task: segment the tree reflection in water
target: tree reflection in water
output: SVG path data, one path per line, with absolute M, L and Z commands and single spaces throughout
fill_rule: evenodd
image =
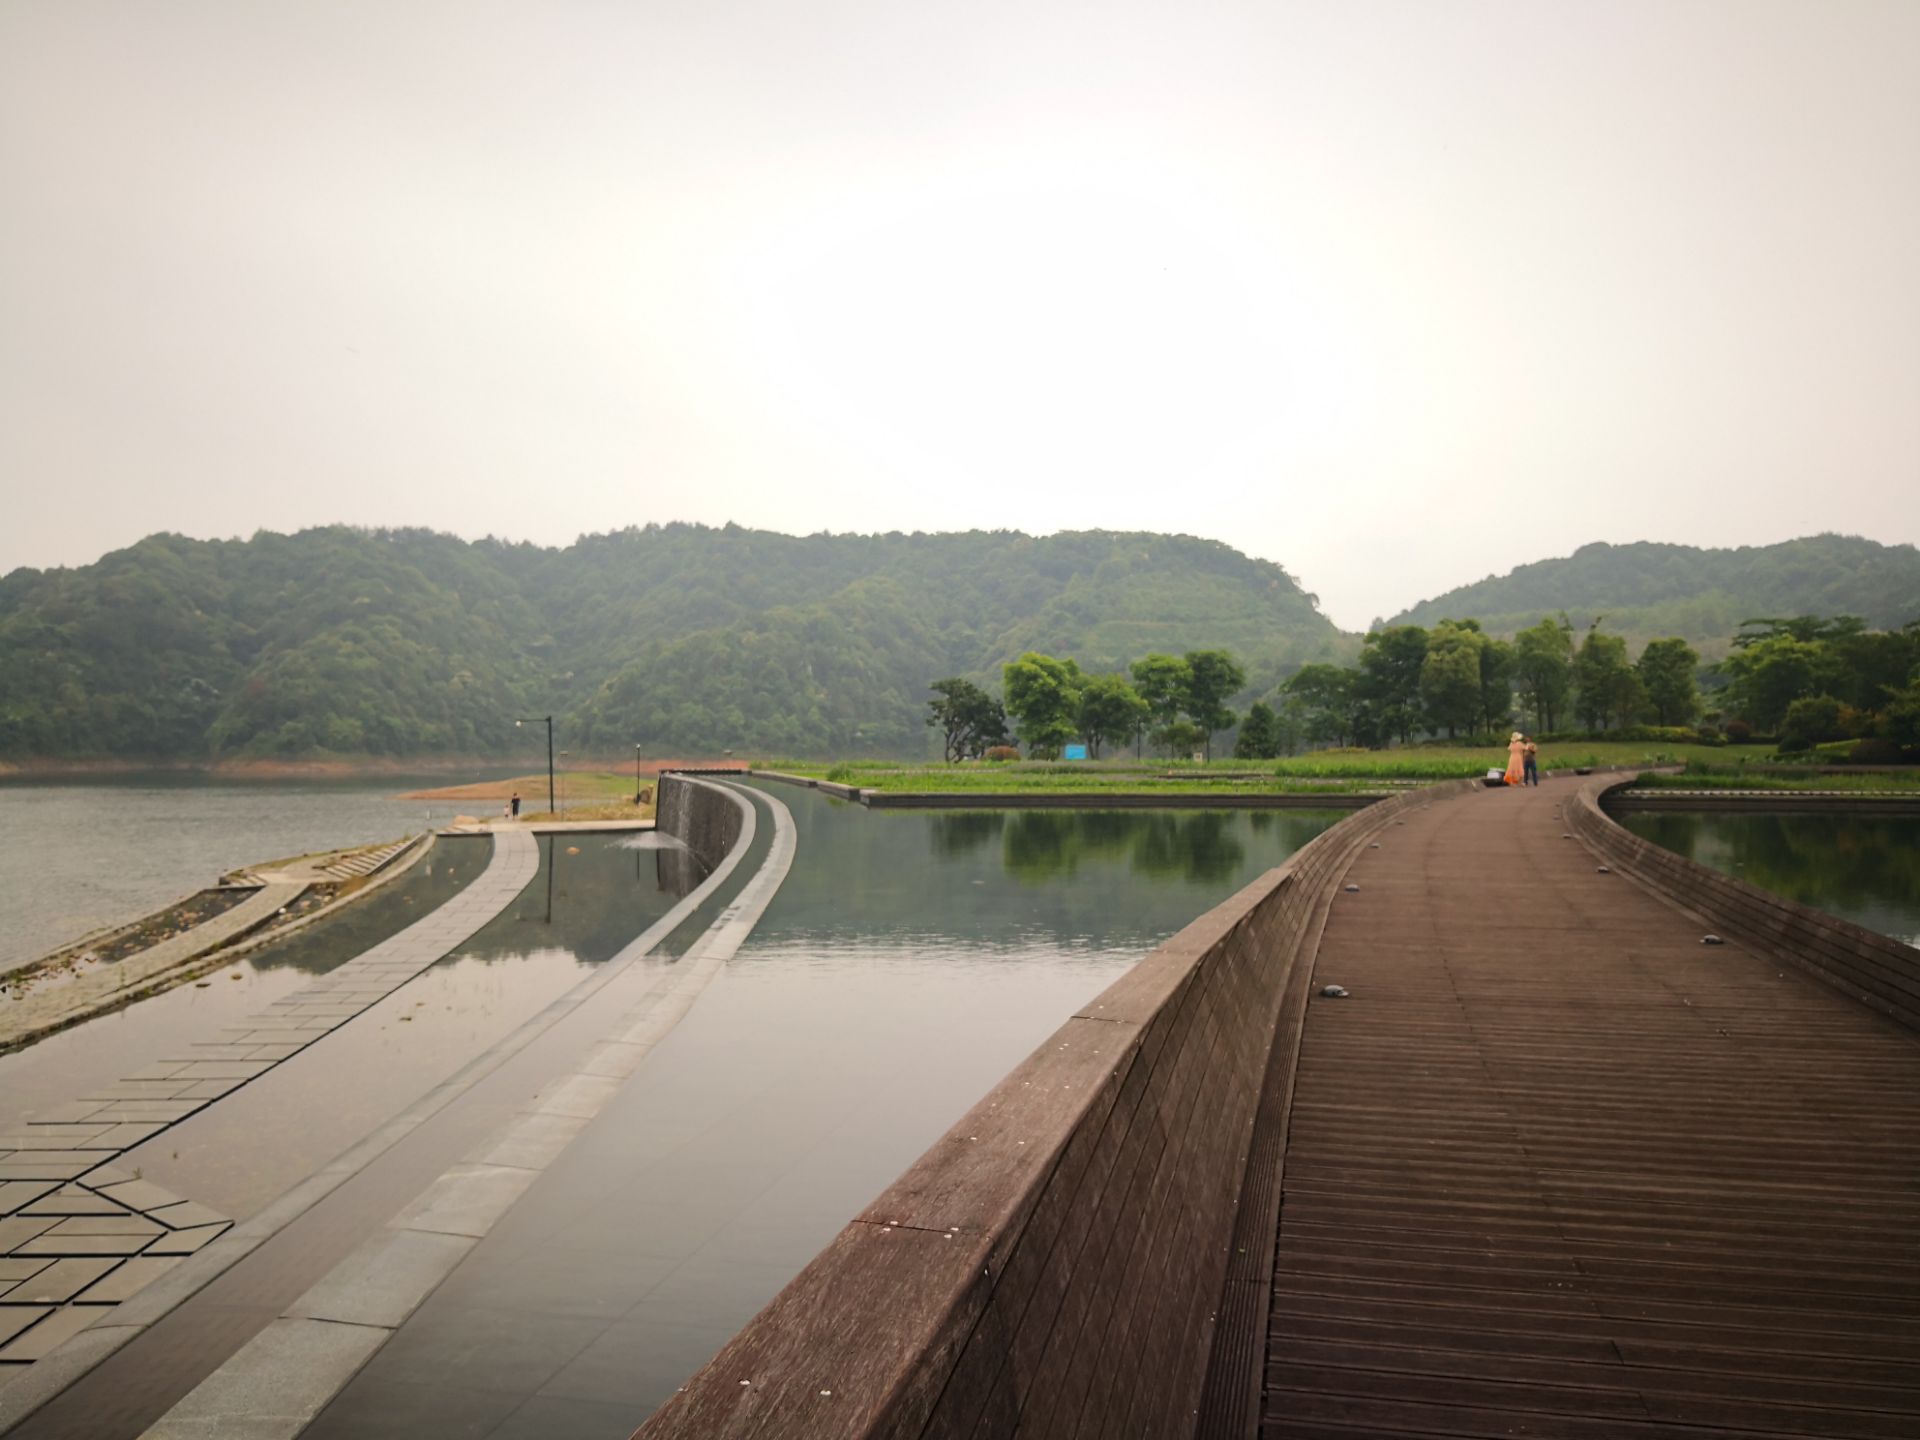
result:
M 932 830 L 935 852 L 948 859 L 976 851 L 999 838 L 1006 872 L 1029 884 L 1043 884 L 1075 874 L 1082 862 L 1125 862 L 1136 873 L 1209 883 L 1231 878 L 1246 860 L 1245 848 L 1234 832 L 1235 816 L 1219 811 L 1173 812 L 1027 810 L 1011 812 L 960 812 L 935 816 Z
M 1920 819 L 1848 815 L 1631 812 L 1619 817 L 1627 829 L 1694 861 L 1784 897 L 1823 910 L 1914 944 L 1920 937 Z

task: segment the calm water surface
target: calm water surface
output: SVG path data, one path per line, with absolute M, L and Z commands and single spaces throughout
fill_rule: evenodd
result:
M 1617 817 L 1628 830 L 1708 867 L 1914 945 L 1920 945 L 1920 818 L 1847 815 L 1627 812 Z
M 631 850 L 618 835 L 540 836 L 540 870 L 512 904 L 463 946 L 314 1046 L 123 1157 L 121 1164 L 235 1217 L 250 1215 L 486 1051 L 618 952 L 677 902 L 676 887 L 661 884 L 656 851 Z M 491 842 L 475 839 L 440 843 L 472 847 L 473 864 L 485 864 Z
M 268 783 L 166 775 L 85 782 L 0 781 L 0 970 L 34 958 L 97 929 L 131 921 L 212 882 L 222 873 L 258 862 L 418 833 L 480 802 L 421 802 L 396 799 L 402 791 L 447 783 L 446 777 L 387 777 L 377 781 Z
M 607 1107 L 315 1425 L 312 1440 L 341 1440 L 385 1422 L 422 1436 L 538 1434 L 564 1440 L 625 1437 L 854 1216 L 1037 1044 L 1157 943 L 1283 859 L 1345 812 L 874 812 L 777 785 L 801 832 L 793 870 L 750 940 Z

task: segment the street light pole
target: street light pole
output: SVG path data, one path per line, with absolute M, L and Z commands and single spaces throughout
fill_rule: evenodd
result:
M 517 728 L 527 723 L 544 723 L 547 731 L 547 740 L 549 783 L 549 813 L 555 813 L 554 759 L 553 740 L 553 717 L 548 715 L 543 717 L 530 717 L 516 718 L 515 723 Z
M 634 748 L 635 752 L 635 788 L 634 803 L 637 807 L 641 802 L 642 797 L 641 780 L 641 746 L 637 743 Z

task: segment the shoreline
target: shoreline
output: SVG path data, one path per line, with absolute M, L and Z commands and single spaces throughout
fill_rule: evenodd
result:
M 150 775 L 204 776 L 211 779 L 272 781 L 308 779 L 337 780 L 486 775 L 501 771 L 500 780 L 519 778 L 533 761 L 531 757 L 430 757 L 370 757 L 306 760 L 243 758 L 199 761 L 126 759 L 122 758 L 0 760 L 0 781 L 82 779 Z M 570 756 L 566 773 L 631 773 L 633 758 L 630 754 L 610 757 Z M 716 762 L 674 758 L 642 759 L 642 774 L 655 777 L 662 769 L 702 768 L 712 765 L 732 769 L 746 769 L 745 762 Z M 469 778 L 460 785 L 496 783 Z

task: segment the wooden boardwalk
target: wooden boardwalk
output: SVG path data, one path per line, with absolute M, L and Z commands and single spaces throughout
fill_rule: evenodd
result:
M 1306 1019 L 1285 1161 L 1262 1434 L 1303 1440 L 1361 1435 L 1588 1437 L 1920 1437 L 1920 1037 L 1815 982 L 1737 947 L 1702 945 L 1704 926 L 1619 874 L 1605 874 L 1557 813 L 1581 782 L 1569 779 L 1531 790 L 1464 794 L 1412 812 L 1354 865 L 1323 934 L 1312 985 L 1343 984 L 1350 998 L 1313 1000 Z

